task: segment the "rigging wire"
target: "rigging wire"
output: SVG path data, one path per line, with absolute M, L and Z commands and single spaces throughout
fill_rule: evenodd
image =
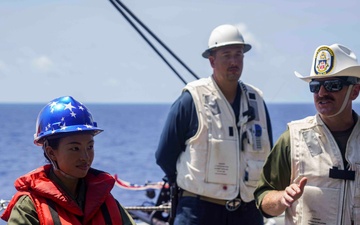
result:
M 131 25 L 151 47 L 159 56 L 171 69 L 179 78 L 184 84 L 188 84 L 187 83 L 184 79 L 174 68 L 165 58 L 153 44 L 148 39 L 140 30 L 134 23 L 124 12 L 120 7 L 121 7 L 142 27 L 170 54 L 191 74 L 197 79 L 199 79 L 199 77 L 175 54 L 144 24 L 119 0 L 114 0 L 117 1 L 111 0 L 110 1 L 113 5 Z M 117 4 L 121 5 L 119 7 Z

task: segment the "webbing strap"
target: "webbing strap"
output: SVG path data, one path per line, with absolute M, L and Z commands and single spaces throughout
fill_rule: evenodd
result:
M 48 199 L 46 200 L 49 208 L 50 214 L 54 223 L 54 225 L 61 225 L 61 223 L 57 210 L 56 212 L 56 208 L 54 202 Z
M 111 225 L 112 223 L 111 217 L 110 216 L 109 211 L 106 205 L 106 203 L 104 203 L 101 205 L 101 209 L 104 219 L 106 225 Z

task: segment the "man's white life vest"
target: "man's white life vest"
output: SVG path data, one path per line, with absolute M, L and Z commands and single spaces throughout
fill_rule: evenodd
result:
M 318 114 L 301 120 L 291 122 L 288 124 L 290 133 L 291 151 L 291 169 L 292 173 L 291 178 L 292 183 L 297 183 L 303 176 L 308 178 L 302 197 L 286 210 L 285 220 L 287 225 L 291 224 L 302 225 L 314 224 L 339 225 L 360 225 L 360 121 L 358 120 L 348 140 L 346 149 L 345 158 L 349 164 L 349 168 L 345 168 L 340 150 L 333 136 Z M 343 179 L 347 176 L 353 176 L 355 180 L 347 179 Z
M 237 125 L 234 112 L 231 106 L 222 93 L 212 77 L 204 78 L 190 83 L 183 89 L 191 93 L 197 111 L 198 119 L 198 129 L 196 134 L 186 141 L 186 150 L 180 154 L 177 164 L 177 183 L 181 188 L 193 193 L 200 195 L 218 199 L 230 200 L 235 198 L 240 194 L 243 201 L 248 202 L 254 199 L 253 193 L 260 175 L 262 167 L 266 158 L 270 151 L 270 144 L 267 127 L 266 113 L 261 91 L 252 86 L 243 84 L 240 81 L 241 91 L 240 117 Z M 250 120 L 251 115 L 254 119 Z M 237 127 L 240 127 L 239 132 Z

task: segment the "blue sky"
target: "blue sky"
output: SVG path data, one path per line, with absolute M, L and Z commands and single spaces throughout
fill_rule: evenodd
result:
M 167 66 L 143 40 L 123 17 L 118 12 L 108 0 L 0 0 L 0 102 L 36 102 L 43 103 L 61 95 L 71 95 L 82 102 L 103 103 L 171 103 L 178 97 L 184 84 Z M 246 42 L 252 44 L 253 49 L 246 54 L 244 71 L 241 79 L 260 88 L 267 102 L 287 102 L 291 103 L 312 102 L 312 96 L 306 83 L 296 78 L 293 72 L 297 71 L 304 75 L 309 74 L 314 51 L 318 45 L 340 43 L 351 48 L 360 58 L 360 1 L 356 0 L 300 0 L 251 0 L 245 1 L 231 0 L 124 0 L 122 2 L 141 20 L 200 77 L 208 77 L 211 73 L 211 68 L 207 60 L 201 57 L 201 53 L 206 49 L 210 32 L 218 25 L 227 23 L 237 25 L 242 32 Z M 168 59 L 187 81 L 193 80 L 192 76 L 173 60 Z

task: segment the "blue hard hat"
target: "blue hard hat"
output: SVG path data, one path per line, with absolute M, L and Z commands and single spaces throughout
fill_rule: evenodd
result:
M 50 102 L 42 109 L 38 115 L 36 125 L 36 131 L 34 135 L 34 144 L 41 146 L 43 143 L 44 138 L 55 135 L 66 134 L 64 133 L 75 132 L 88 131 L 93 132 L 93 135 L 95 135 L 103 131 L 103 130 L 97 127 L 97 123 L 93 121 L 92 115 L 88 109 L 81 103 L 77 101 L 71 96 L 65 96 L 54 99 Z

